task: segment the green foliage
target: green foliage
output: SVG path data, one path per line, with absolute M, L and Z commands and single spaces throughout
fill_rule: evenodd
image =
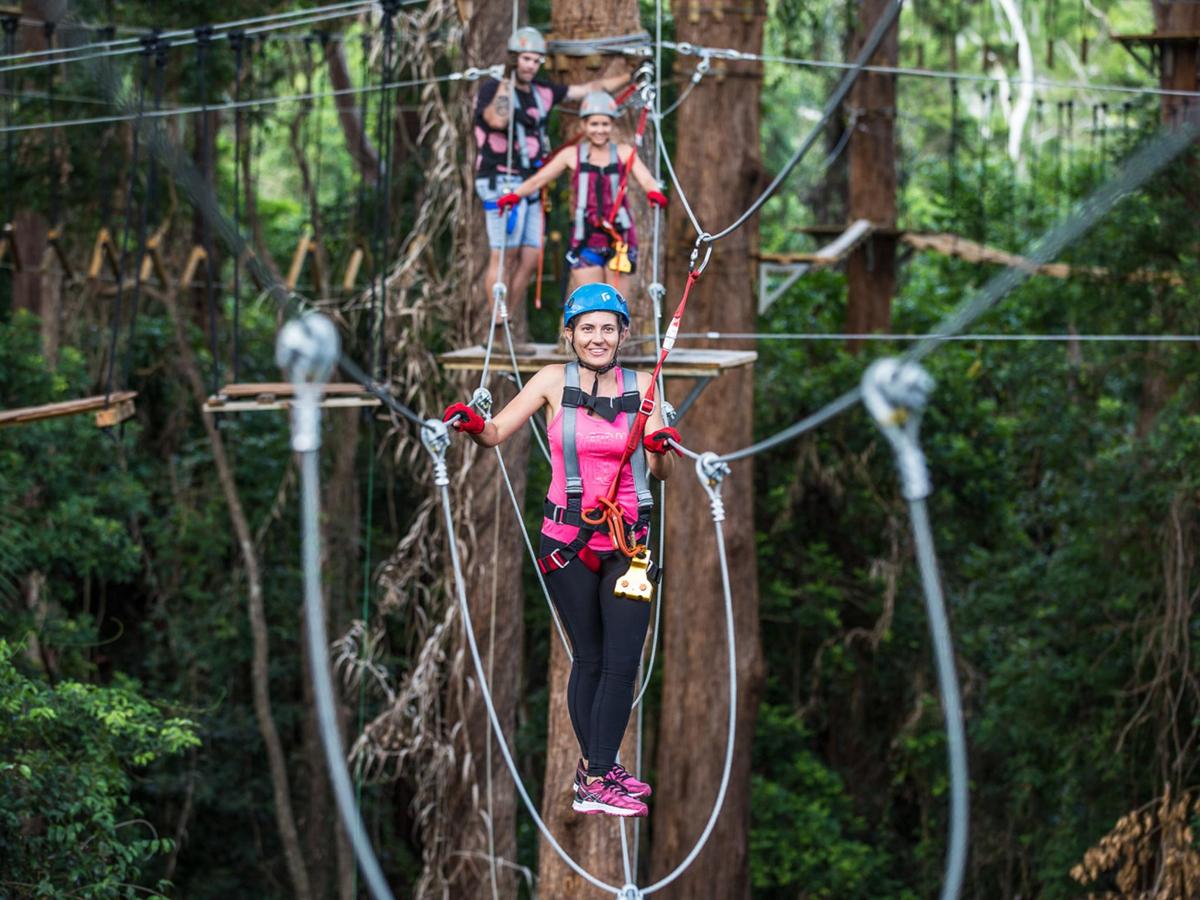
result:
M 143 697 L 136 682 L 120 675 L 109 688 L 68 680 L 52 685 L 23 673 L 18 666 L 20 648 L 0 639 L 0 788 L 0 886 L 16 897 L 57 897 L 66 895 L 93 898 L 146 896 L 142 883 L 149 858 L 170 852 L 173 842 L 159 836 L 131 799 L 134 773 L 159 759 L 199 745 L 195 723 L 185 718 L 167 717 Z M 153 890 L 163 892 L 169 885 L 160 881 Z

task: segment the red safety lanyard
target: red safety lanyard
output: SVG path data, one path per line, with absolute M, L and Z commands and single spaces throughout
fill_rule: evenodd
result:
M 642 108 L 635 136 L 635 147 L 623 165 L 617 191 L 607 217 L 601 223 L 604 228 L 616 241 L 621 239 L 613 224 L 620 210 L 626 194 L 628 180 L 637 152 L 637 148 L 641 147 L 648 118 L 649 103 Z
M 617 498 L 621 473 L 641 444 L 647 422 L 655 407 L 656 385 L 664 363 L 674 345 L 691 290 L 707 263 L 707 254 L 703 264 L 697 268 L 695 264 L 699 242 L 693 255 L 682 297 L 663 338 L 662 347 L 651 381 L 630 431 L 615 475 L 605 495 L 599 499 L 599 505 L 593 509 L 583 511 L 581 515 L 584 522 L 597 527 L 607 521 L 614 544 L 628 556 L 632 557 L 645 548 L 639 546 L 629 547 L 625 538 L 622 510 Z

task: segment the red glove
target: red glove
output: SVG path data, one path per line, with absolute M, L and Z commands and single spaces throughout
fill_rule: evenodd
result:
M 497 203 L 499 209 L 503 212 L 507 212 L 510 208 L 514 207 L 521 202 L 522 198 L 515 193 L 507 193 L 498 198 Z
M 486 426 L 485 420 L 471 407 L 462 403 L 454 403 L 447 407 L 443 415 L 443 421 L 449 423 L 453 429 L 471 434 L 479 434 L 483 432 Z
M 660 191 L 657 190 L 647 191 L 647 199 L 651 205 L 660 208 L 666 208 L 668 204 L 668 199 L 666 195 Z
M 669 450 L 674 452 L 678 455 L 682 455 L 681 451 L 667 443 L 668 439 L 680 444 L 682 443 L 681 437 L 678 431 L 672 427 L 664 427 L 651 434 L 645 435 L 643 439 L 643 444 L 648 451 L 657 454 L 664 454 Z

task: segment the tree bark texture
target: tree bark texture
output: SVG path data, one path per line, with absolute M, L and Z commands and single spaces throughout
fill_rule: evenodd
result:
M 377 181 L 379 162 L 378 154 L 364 127 L 359 108 L 361 101 L 357 95 L 349 93 L 337 93 L 334 99 L 347 151 L 354 162 L 358 173 L 370 186 Z M 329 41 L 324 51 L 328 75 L 332 89 L 339 92 L 351 90 L 354 86 L 344 52 L 344 44 L 340 41 Z
M 723 592 L 707 497 L 685 463 L 669 487 L 661 668 L 662 697 L 651 826 L 653 830 L 651 878 L 657 880 L 675 869 L 696 842 L 713 808 L 724 764 L 729 697 Z M 749 898 L 748 864 L 750 751 L 764 675 L 759 633 L 752 462 L 736 463 L 724 483 L 725 535 L 733 594 L 737 676 L 736 736 L 730 785 L 714 831 L 702 852 L 681 877 L 657 896 L 694 900 Z M 751 204 L 763 184 L 759 145 L 761 66 L 748 62 L 728 62 L 721 77 L 706 77 L 676 113 L 679 142 L 674 157 L 680 181 L 702 226 L 712 233 L 727 226 Z M 716 245 L 708 267 L 691 292 L 684 330 L 754 331 L 756 315 L 750 252 L 757 244 L 757 217 Z M 723 451 L 751 444 L 754 384 L 751 368 L 729 371 L 710 384 L 679 425 L 688 446 Z M 742 13 L 678 0 L 673 5 L 678 41 L 761 51 L 765 4 L 757 0 Z M 681 296 L 695 234 L 677 205 L 670 219 L 666 310 L 669 315 Z M 677 404 L 691 384 L 671 381 L 668 393 Z
M 849 145 L 849 177 L 848 198 L 849 220 L 867 219 L 880 228 L 894 231 L 897 214 L 896 189 L 895 114 L 896 94 L 895 77 L 891 74 L 863 72 L 857 78 L 849 94 L 846 120 L 853 129 Z M 896 281 L 896 237 L 894 233 L 875 233 L 850 255 L 847 265 L 848 286 L 847 331 L 851 333 L 885 332 L 890 330 L 890 309 Z M 864 0 L 859 7 L 858 27 L 851 42 L 847 58 L 856 57 L 874 26 L 889 4 L 889 0 Z M 870 61 L 872 65 L 896 66 L 898 58 L 898 25 L 894 23 Z M 855 349 L 862 342 L 850 342 Z
M 494 451 L 474 449 L 463 496 L 469 498 L 458 511 L 459 537 L 466 545 L 465 586 L 475 632 L 504 739 L 513 748 L 522 677 L 524 596 L 521 575 L 526 553 L 519 523 L 515 520 Z M 516 792 L 493 735 L 463 633 L 459 633 L 453 650 L 466 660 L 447 689 L 447 697 L 463 697 L 462 707 L 449 712 L 461 716 L 458 753 L 465 762 L 446 799 L 446 842 L 461 861 L 448 886 L 448 897 L 492 898 L 495 877 L 495 896 L 505 898 L 517 895 L 514 870 L 500 861 L 516 864 Z M 503 58 L 511 24 L 511 8 L 506 4 L 460 2 L 459 9 L 465 28 L 465 65 L 485 66 Z M 482 298 L 491 296 L 481 283 L 489 254 L 481 205 L 472 197 L 464 226 L 465 258 L 470 262 L 461 320 L 469 323 L 468 339 L 485 342 L 490 323 L 481 312 Z M 504 459 L 519 501 L 524 501 L 529 449 L 528 430 L 520 431 L 503 446 Z M 504 380 L 492 378 L 496 410 L 513 397 Z M 468 128 L 464 150 L 466 165 L 474 165 L 474 140 Z M 514 339 L 525 339 L 528 327 L 523 316 L 513 321 Z M 473 374 L 464 385 L 464 401 L 476 385 Z M 503 371 L 505 354 L 498 345 L 496 363 Z
M 1161 46 L 1161 86 L 1166 89 L 1185 91 L 1200 91 L 1200 39 L 1164 42 Z M 1152 0 L 1156 32 L 1163 34 L 1200 34 L 1200 4 L 1186 0 Z M 1161 99 L 1161 113 L 1163 124 L 1175 124 L 1183 114 L 1198 115 L 1194 98 L 1164 95 Z

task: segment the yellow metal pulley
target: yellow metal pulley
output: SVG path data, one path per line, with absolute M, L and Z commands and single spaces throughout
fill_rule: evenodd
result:
M 628 251 L 628 244 L 620 240 L 614 240 L 613 249 L 613 253 L 607 264 L 608 269 L 622 274 L 626 274 L 632 272 L 632 265 L 629 258 Z
M 654 598 L 654 583 L 650 580 L 648 571 L 651 561 L 648 548 L 644 548 L 631 559 L 629 568 L 626 573 L 618 579 L 614 592 L 614 596 L 630 599 L 652 602 Z

